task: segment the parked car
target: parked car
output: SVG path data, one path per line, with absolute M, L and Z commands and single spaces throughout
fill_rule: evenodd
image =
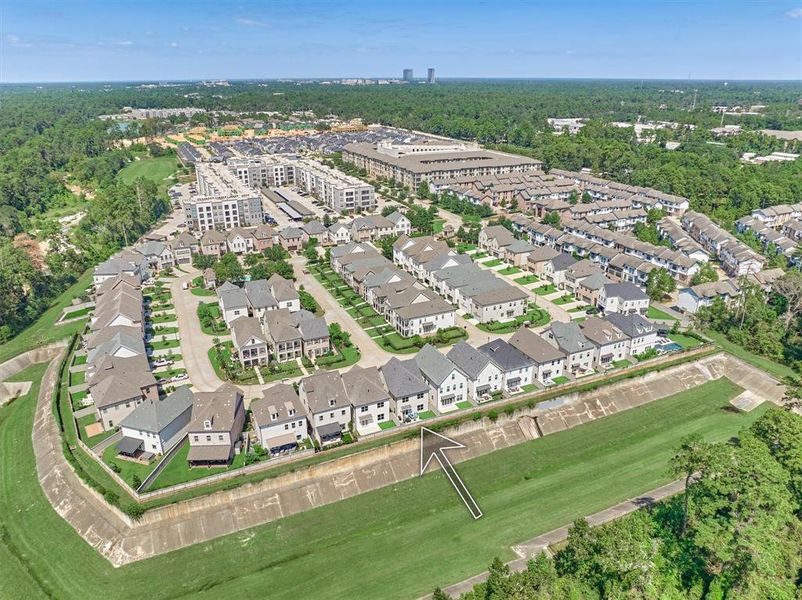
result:
M 168 366 L 174 363 L 173 362 L 173 361 L 169 359 L 163 358 L 159 358 L 153 362 L 154 367 L 159 367 Z
M 173 382 L 183 381 L 188 379 L 188 375 L 185 373 L 174 376 L 171 380 Z

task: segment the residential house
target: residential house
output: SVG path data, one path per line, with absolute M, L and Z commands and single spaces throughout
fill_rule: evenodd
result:
M 170 245 L 177 265 L 191 264 L 193 255 L 200 252 L 200 241 L 191 234 L 187 232 L 182 232 L 171 241 Z
M 590 316 L 579 324 L 582 334 L 596 346 L 597 350 L 595 354 L 596 364 L 603 368 L 609 368 L 617 362 L 624 360 L 629 353 L 630 338 L 608 320 L 604 320 L 596 316 Z
M 374 241 L 385 237 L 389 237 L 395 234 L 395 223 L 386 218 L 379 215 L 358 216 L 350 223 L 351 239 L 359 242 L 370 241 Z
M 144 303 L 141 291 L 121 288 L 102 296 L 96 304 L 94 313 L 91 318 L 90 331 L 95 332 L 105 328 L 118 326 L 135 327 L 144 332 Z
M 592 306 L 597 306 L 599 297 L 602 289 L 606 285 L 613 282 L 608 279 L 603 273 L 597 272 L 581 279 L 575 289 L 574 292 L 578 300 L 586 303 Z
M 484 227 L 479 233 L 478 240 L 479 247 L 486 251 L 496 258 L 505 258 L 505 248 L 514 242 L 515 238 L 512 232 L 503 226 L 498 225 Z
M 308 427 L 308 422 L 306 410 L 293 386 L 289 384 L 276 384 L 262 391 L 262 397 L 252 401 L 250 405 L 252 423 L 259 440 L 260 445 L 271 454 L 277 454 L 292 450 L 309 438 Z
M 456 410 L 459 403 L 467 401 L 468 388 L 466 376 L 460 371 L 452 361 L 438 351 L 431 344 L 427 344 L 416 354 L 414 359 L 424 378 L 430 386 L 430 394 L 437 411 L 441 413 Z
M 94 402 L 97 418 L 102 423 L 104 430 L 109 431 L 119 426 L 120 422 L 132 412 L 137 405 L 146 400 L 158 400 L 158 383 L 149 369 L 147 358 L 141 355 L 126 358 L 107 356 L 102 357 L 96 362 L 93 374 L 87 378 L 89 394 Z
M 322 245 L 328 241 L 328 231 L 319 220 L 311 220 L 301 226 L 301 228 L 305 233 L 308 239 L 313 239 L 320 245 Z
M 618 313 L 612 313 L 605 316 L 605 320 L 613 324 L 629 338 L 629 354 L 632 356 L 637 356 L 658 345 L 658 331 L 654 324 L 638 314 L 632 314 L 626 315 Z
M 491 359 L 491 357 L 463 341 L 460 341 L 450 349 L 446 356 L 467 378 L 469 397 L 478 402 L 489 400 L 494 392 L 501 392 L 504 386 L 504 377 L 499 364 Z
M 403 235 L 410 235 L 411 231 L 411 222 L 404 214 L 398 211 L 396 211 L 387 215 L 387 220 L 393 223 L 393 234 L 398 236 Z
M 649 297 L 646 293 L 633 283 L 627 282 L 621 282 L 619 283 L 610 283 L 603 286 L 599 293 L 597 305 L 600 311 L 607 313 L 638 314 L 645 315 L 648 311 L 650 302 Z
M 276 234 L 273 228 L 266 224 L 261 224 L 253 229 L 252 234 L 254 241 L 254 250 L 257 252 L 261 252 L 273 246 Z
M 216 274 L 213 268 L 206 268 L 203 272 L 202 276 L 203 280 L 204 288 L 208 290 L 216 289 Z
M 302 247 L 308 240 L 308 236 L 302 228 L 289 226 L 279 231 L 276 237 L 276 241 L 288 252 L 296 252 L 300 251 Z
M 247 296 L 243 289 L 227 281 L 216 289 L 216 293 L 218 297 L 218 304 L 223 318 L 228 328 L 230 328 L 233 321 L 241 317 L 249 316 L 249 308 Z
M 678 295 L 677 307 L 683 311 L 693 315 L 702 308 L 710 306 L 717 298 L 721 298 L 726 306 L 731 306 L 736 299 L 740 296 L 741 292 L 739 284 L 735 280 L 729 279 L 722 280 L 700 284 L 679 290 Z
M 526 241 L 516 239 L 504 247 L 504 260 L 516 267 L 522 268 L 526 268 L 528 264 L 528 259 L 536 247 Z
M 264 324 L 265 312 L 276 309 L 279 307 L 277 302 L 272 293 L 272 288 L 266 279 L 246 281 L 243 287 L 248 303 L 250 315 L 259 319 L 262 324 Z
M 561 253 L 549 246 L 540 246 L 531 251 L 527 258 L 526 268 L 533 273 L 541 277 L 545 277 L 546 267 L 551 261 Z
M 519 391 L 522 387 L 532 384 L 535 367 L 535 362 L 528 356 L 513 345 L 502 339 L 495 339 L 479 347 L 478 351 L 486 355 L 499 370 L 502 376 L 504 390 L 513 393 Z
M 190 466 L 224 466 L 231 463 L 239 440 L 243 431 L 246 417 L 242 391 L 227 382 L 213 392 L 199 392 L 195 394 L 195 401 L 192 407 L 191 420 L 187 430 L 190 446 L 187 459 Z
M 306 356 L 312 360 L 330 352 L 331 348 L 328 327 L 325 320 L 321 317 L 316 317 L 308 311 L 303 310 L 291 313 L 286 309 L 276 309 L 266 313 L 264 318 L 268 344 L 274 359 L 279 362 L 284 362 Z
M 565 276 L 568 269 L 578 261 L 569 254 L 562 252 L 546 262 L 543 268 L 543 276 L 553 284 L 562 288 L 565 281 Z
M 150 277 L 147 265 L 147 261 L 145 257 L 136 251 L 126 250 L 118 253 L 95 267 L 93 274 L 93 282 L 95 286 L 100 284 L 107 280 L 126 275 L 135 279 L 139 282 L 146 280 Z
M 136 248 L 136 250 L 147 260 L 148 268 L 152 271 L 161 271 L 165 269 L 174 267 L 176 263 L 175 256 L 170 245 L 161 241 L 150 241 Z
M 328 237 L 330 242 L 335 245 L 347 244 L 351 242 L 351 229 L 346 225 L 337 221 L 328 227 Z
M 208 256 L 212 256 L 218 258 L 228 251 L 226 236 L 222 233 L 213 229 L 209 229 L 204 232 L 200 240 L 201 254 Z
M 509 338 L 508 343 L 533 360 L 533 369 L 532 378 L 545 386 L 552 384 L 555 378 L 563 376 L 566 365 L 566 354 L 561 350 L 531 330 L 522 326 Z
M 553 322 L 543 335 L 545 340 L 563 352 L 566 357 L 565 372 L 576 376 L 593 373 L 593 367 L 596 362 L 596 346 L 585 337 L 577 323 Z
M 256 251 L 256 241 L 253 235 L 252 230 L 239 227 L 234 227 L 226 232 L 226 241 L 228 251 L 239 255 L 252 253 Z
M 233 346 L 240 364 L 246 368 L 268 364 L 268 350 L 267 337 L 263 332 L 259 318 L 243 316 L 236 319 L 231 323 L 231 330 Z
M 298 389 L 299 398 L 306 409 L 309 417 L 315 439 L 321 444 L 337 442 L 341 440 L 342 433 L 348 431 L 352 423 L 352 407 L 341 378 L 337 372 L 329 371 L 321 371 L 301 380 Z
M 383 308 L 386 319 L 401 336 L 408 337 L 419 335 L 424 336 L 433 334 L 440 330 L 455 326 L 455 311 L 452 305 L 442 299 L 434 292 L 428 289 L 419 289 L 411 286 L 403 291 L 386 296 Z
M 394 414 L 399 424 L 416 420 L 419 414 L 429 410 L 429 403 L 430 389 L 428 384 L 421 374 L 414 358 L 402 361 L 393 356 L 389 361 L 379 368 L 390 396 L 395 403 Z
M 148 399 L 137 405 L 119 424 L 123 438 L 117 445 L 119 451 L 124 454 L 138 458 L 142 452 L 159 455 L 164 454 L 184 438 L 191 418 L 194 395 L 188 386 L 181 386 L 162 399 Z
M 273 274 L 267 281 L 270 287 L 272 295 L 278 304 L 278 308 L 286 308 L 292 313 L 301 309 L 300 302 L 300 297 L 292 282 L 277 274 Z
M 395 421 L 394 404 L 386 388 L 381 372 L 375 367 L 364 367 L 354 366 L 348 371 L 342 374 L 342 381 L 350 402 L 353 408 L 353 418 L 357 433 L 363 435 L 380 431 L 381 424 Z

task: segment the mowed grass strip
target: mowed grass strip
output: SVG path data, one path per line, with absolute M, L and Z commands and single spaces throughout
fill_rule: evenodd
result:
M 761 407 L 746 415 L 721 409 L 741 388 L 723 378 L 679 395 L 456 465 L 486 515 L 474 522 L 440 471 L 268 524 L 117 569 L 96 554 L 49 506 L 36 480 L 30 439 L 35 393 L 0 410 L 0 524 L 8 534 L 0 539 L 0 556 L 8 566 L 1 584 L 11 586 L 12 597 L 41 597 L 46 594 L 63 599 L 139 598 L 146 585 L 152 599 L 184 597 L 222 597 L 228 594 L 292 599 L 315 596 L 324 588 L 328 598 L 412 598 L 484 570 L 495 555 L 512 559 L 510 546 L 668 482 L 667 463 L 683 436 L 696 431 L 709 440 L 725 440 L 753 422 L 765 410 Z M 353 577 L 354 564 L 376 567 L 362 570 L 359 578 Z M 398 554 L 400 548 L 413 548 L 415 552 Z

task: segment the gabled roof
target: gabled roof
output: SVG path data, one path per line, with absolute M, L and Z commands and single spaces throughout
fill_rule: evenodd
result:
M 316 413 L 324 412 L 336 408 L 342 408 L 349 405 L 348 397 L 339 373 L 332 371 L 327 371 L 314 374 L 301 380 L 300 385 L 306 395 L 306 400 L 311 412 Z
M 525 368 L 533 366 L 534 361 L 520 350 L 506 341 L 501 339 L 495 339 L 479 347 L 477 350 L 486 355 L 497 366 L 504 372 L 512 370 Z
M 245 291 L 237 286 L 228 282 L 226 282 L 218 287 L 216 291 L 219 298 L 223 306 L 224 310 L 228 310 L 236 308 L 247 307 L 248 303 L 247 297 Z
M 262 397 L 253 400 L 250 405 L 252 417 L 258 427 L 266 427 L 280 424 L 285 422 L 298 420 L 307 416 L 306 410 L 301 402 L 295 389 L 291 384 L 277 384 L 263 390 Z
M 234 424 L 239 409 L 242 405 L 243 395 L 241 390 L 229 383 L 225 383 L 213 392 L 197 392 L 193 406 L 189 431 L 194 432 L 212 431 L 217 432 L 230 431 Z M 204 429 L 204 421 L 211 421 L 211 429 Z
M 410 359 L 405 361 L 400 361 L 397 357 L 393 357 L 379 369 L 382 374 L 387 388 L 392 397 L 399 398 L 416 395 L 422 393 L 427 393 L 430 388 L 422 376 L 419 367 L 414 359 Z
M 257 342 L 262 342 L 266 343 L 266 337 L 263 332 L 261 325 L 258 319 L 253 317 L 242 316 L 232 321 L 231 326 L 232 340 L 234 343 L 235 347 L 239 348 L 250 340 L 255 338 Z
M 475 380 L 487 366 L 490 362 L 489 356 L 463 341 L 460 341 L 450 349 L 446 356 L 470 379 Z
M 190 410 L 194 401 L 194 395 L 188 386 L 182 386 L 164 398 L 155 400 L 147 400 L 140 404 L 126 417 L 120 423 L 120 427 L 126 427 L 140 431 L 158 434 L 166 427 Z M 186 414 L 185 419 L 188 424 L 190 415 Z
M 655 325 L 644 317 L 636 313 L 630 314 L 612 313 L 605 316 L 605 320 L 610 322 L 626 335 L 630 338 L 643 336 L 656 331 Z
M 621 282 L 617 283 L 609 283 L 604 286 L 604 290 L 606 298 L 617 297 L 624 301 L 629 301 L 648 300 L 649 296 L 636 285 L 630 282 Z
M 342 374 L 342 381 L 349 399 L 353 406 L 363 406 L 389 400 L 390 396 L 386 388 L 381 374 L 376 367 L 369 367 L 363 368 L 358 366 L 354 366 L 348 371 Z
M 272 291 L 273 297 L 279 302 L 284 302 L 299 299 L 299 295 L 297 291 L 294 287 L 293 283 L 277 274 L 273 274 L 267 281 Z
M 267 280 L 262 279 L 247 281 L 244 285 L 244 289 L 249 305 L 255 309 L 261 309 L 265 308 L 269 309 L 278 305 L 272 294 L 270 285 Z
M 601 346 L 626 340 L 627 336 L 611 322 L 595 316 L 589 316 L 586 320 L 580 323 L 580 328 L 584 336 L 596 345 Z
M 564 352 L 549 343 L 533 331 L 522 326 L 513 335 L 509 340 L 510 344 L 535 361 L 536 364 L 542 364 L 566 358 Z
M 456 367 L 453 362 L 437 350 L 430 344 L 426 344 L 416 355 L 414 359 L 422 374 L 430 381 L 436 385 L 440 385 Z
M 408 218 L 402 213 L 398 211 L 394 211 L 394 212 L 389 214 L 386 218 L 391 222 L 396 225 L 402 220 L 408 220 Z
M 560 349 L 571 354 L 591 349 L 595 346 L 584 336 L 578 324 L 572 322 L 566 323 L 556 321 L 551 324 L 549 330 L 553 336 L 555 341 Z

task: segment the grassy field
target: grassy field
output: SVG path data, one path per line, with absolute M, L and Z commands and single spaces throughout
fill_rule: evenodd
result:
M 158 185 L 160 192 L 165 192 L 175 181 L 167 178 L 171 176 L 177 171 L 178 167 L 177 158 L 174 156 L 165 156 L 154 158 L 145 158 L 131 162 L 118 173 L 118 177 L 126 184 L 131 184 L 138 178 L 143 177 L 152 181 Z
M 795 371 L 786 365 L 781 364 L 774 362 L 767 358 L 754 354 L 735 344 L 728 340 L 724 334 L 709 330 L 704 332 L 704 335 L 713 341 L 725 351 L 766 372 L 781 380 L 787 377 L 797 377 Z
M 646 317 L 649 319 L 663 320 L 667 320 L 672 321 L 676 319 L 667 313 L 653 306 L 649 306 Z
M 494 556 L 511 559 L 510 546 L 668 481 L 666 466 L 673 449 L 684 435 L 696 431 L 711 440 L 725 440 L 753 421 L 762 409 L 747 415 L 721 410 L 726 401 L 741 390 L 727 380 L 719 380 L 664 400 L 457 465 L 486 516 L 473 521 L 442 474 L 437 472 L 243 532 L 116 569 L 99 556 L 50 508 L 37 483 L 30 439 L 36 384 L 31 395 L 0 410 L 0 553 L 0 597 L 117 598 L 138 598 L 146 588 L 152 598 L 217 598 L 232 594 L 291 599 L 316 596 L 323 585 L 329 598 L 411 598 L 482 571 Z M 371 565 L 375 568 L 360 570 L 360 578 L 353 577 L 353 565 Z M 415 548 L 415 552 L 398 554 L 398 548 Z

